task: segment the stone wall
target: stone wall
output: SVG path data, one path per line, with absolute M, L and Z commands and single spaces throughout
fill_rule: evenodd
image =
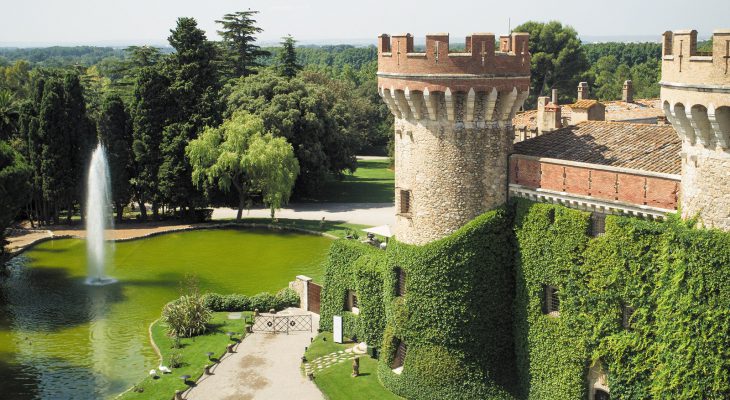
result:
M 417 121 L 400 119 L 396 121 L 395 150 L 396 209 L 401 210 L 399 190 L 411 190 L 411 215 L 398 214 L 396 218 L 395 234 L 399 241 L 412 244 L 422 244 L 445 237 L 487 210 L 504 203 L 507 197 L 507 155 L 511 148 L 512 128 L 502 128 L 492 125 L 467 128 L 453 124 L 442 124 L 438 121 L 423 120 Z
M 730 170 L 730 153 L 687 146 L 682 156 L 682 176 L 681 209 L 683 218 L 691 218 L 699 215 L 702 223 L 709 228 L 717 228 L 730 231 L 730 181 L 728 177 Z

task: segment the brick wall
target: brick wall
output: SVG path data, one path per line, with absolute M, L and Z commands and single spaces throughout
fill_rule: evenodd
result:
M 516 184 L 535 189 L 539 188 L 553 191 L 593 197 L 599 200 L 618 201 L 634 205 L 643 205 L 667 209 L 676 209 L 680 182 L 678 178 L 659 177 L 648 174 L 634 173 L 626 171 L 617 171 L 599 167 L 591 168 L 589 164 L 578 166 L 573 163 L 563 164 L 558 160 L 545 161 L 513 155 L 510 159 L 510 184 Z

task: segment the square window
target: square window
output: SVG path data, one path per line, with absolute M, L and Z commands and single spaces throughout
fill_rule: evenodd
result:
M 399 193 L 400 206 L 399 208 L 400 214 L 409 215 L 412 211 L 412 207 L 411 190 L 400 190 Z
M 543 304 L 544 309 L 544 313 L 551 316 L 559 316 L 560 301 L 558 294 L 558 290 L 556 287 L 549 285 L 544 285 Z

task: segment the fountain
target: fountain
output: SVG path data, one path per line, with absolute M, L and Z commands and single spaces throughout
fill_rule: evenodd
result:
M 107 244 L 105 234 L 107 228 L 111 228 L 112 222 L 110 211 L 111 198 L 109 169 L 104 147 L 100 143 L 93 152 L 88 173 L 87 199 L 86 206 L 86 235 L 88 276 L 86 283 L 92 285 L 105 285 L 116 281 L 106 276 L 105 271 L 107 264 L 107 250 L 114 249 Z

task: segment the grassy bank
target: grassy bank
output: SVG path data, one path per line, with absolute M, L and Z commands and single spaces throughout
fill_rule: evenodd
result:
M 148 376 L 133 388 L 117 398 L 122 399 L 172 399 L 176 390 L 186 390 L 203 372 L 204 365 L 214 363 L 208 359 L 207 352 L 214 352 L 213 359 L 215 360 L 225 354 L 225 347 L 232 342 L 226 332 L 238 332 L 233 338 L 240 339 L 244 330 L 244 319 L 228 319 L 229 312 L 215 312 L 210 324 L 210 330 L 205 334 L 191 338 L 180 339 L 180 349 L 173 348 L 173 341 L 166 333 L 166 326 L 158 320 L 152 325 L 151 332 L 154 342 L 161 352 L 163 359 L 163 365 L 170 366 L 170 357 L 177 353 L 181 357 L 182 365 L 178 368 L 174 368 L 170 374 L 161 374 L 158 370 L 159 378 L 155 379 Z M 181 375 L 190 375 L 191 377 L 187 384 L 181 379 Z M 251 313 L 243 313 L 246 318 Z
M 331 178 L 317 195 L 307 200 L 318 202 L 357 203 L 392 203 L 394 199 L 394 172 L 390 167 L 390 161 L 386 160 L 358 160 L 358 169 L 352 174 L 346 174 L 342 180 Z

